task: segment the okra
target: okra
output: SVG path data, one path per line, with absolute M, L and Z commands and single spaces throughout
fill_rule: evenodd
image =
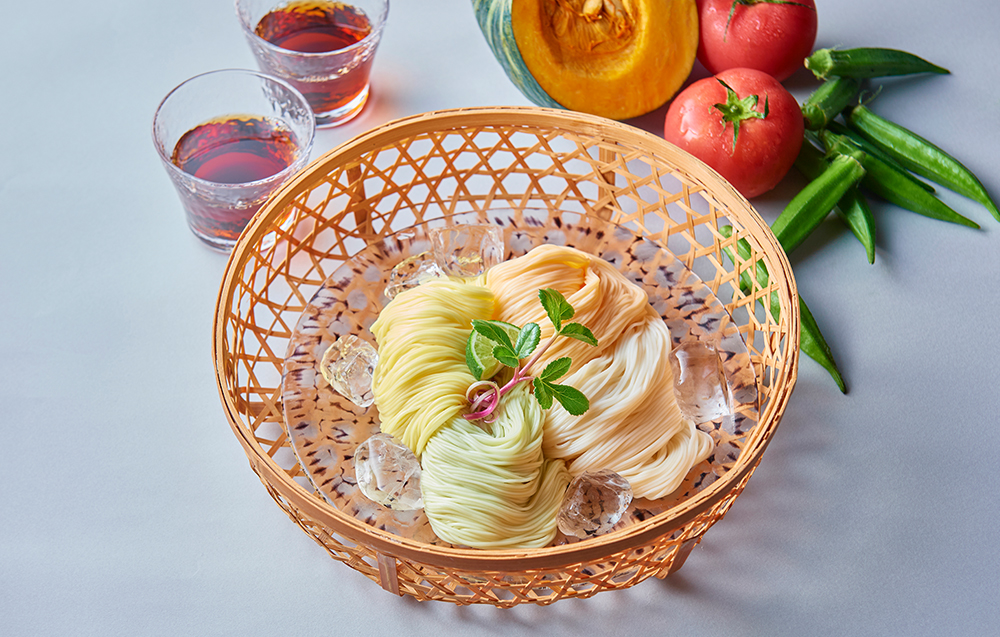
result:
M 911 171 L 984 205 L 995 219 L 1000 220 L 1000 210 L 976 175 L 956 159 L 929 141 L 903 127 L 877 115 L 864 105 L 851 108 L 846 115 L 850 127 L 862 137 Z
M 857 78 L 869 78 L 895 76 L 925 73 L 948 74 L 948 70 L 910 53 L 893 49 L 879 48 L 856 48 L 847 50 L 819 49 L 805 59 L 805 66 L 812 71 L 817 78 L 823 80 L 833 76 Z
M 854 78 L 842 77 L 831 77 L 818 87 L 803 103 L 801 108 L 807 129 L 812 131 L 823 129 L 853 101 L 860 89 L 860 81 Z
M 799 295 L 800 323 L 800 335 L 799 346 L 801 350 L 827 370 L 842 392 L 846 394 L 846 385 L 833 357 L 832 353 L 811 312 Z M 765 264 L 759 260 L 754 266 L 757 289 L 767 288 L 769 277 Z M 751 296 L 755 286 L 754 281 L 745 269 L 740 276 L 740 289 L 745 296 Z M 736 243 L 738 259 L 743 262 L 751 260 L 751 248 L 746 239 L 741 238 Z M 780 320 L 780 307 L 777 292 L 771 292 L 769 298 L 770 312 L 775 321 Z M 720 233 L 727 238 L 732 237 L 732 226 L 721 226 Z M 738 262 L 731 248 L 727 247 L 723 249 L 728 258 L 736 265 Z
M 800 295 L 799 299 L 800 317 L 800 350 L 816 361 L 827 370 L 837 384 L 842 393 L 847 393 L 846 384 L 833 358 L 830 347 L 822 336 L 814 317 L 804 301 Z
M 840 199 L 834 209 L 835 213 L 840 217 L 864 247 L 869 263 L 874 263 L 875 255 L 875 235 L 876 229 L 874 216 L 870 207 L 856 186 L 849 189 Z M 804 142 L 795 163 L 796 168 L 809 180 L 815 180 L 824 171 L 827 165 L 822 152 L 807 138 Z
M 740 274 L 740 290 L 746 296 L 751 296 L 755 288 L 760 289 L 766 288 L 769 283 L 769 272 L 761 259 L 753 265 L 754 277 L 752 278 L 748 270 L 743 270 Z M 735 264 L 751 260 L 751 251 L 750 244 L 744 237 L 737 241 L 737 252 L 739 261 L 734 255 L 730 247 L 723 248 L 724 253 Z M 777 292 L 771 292 L 769 299 L 769 310 L 774 321 L 780 321 L 780 304 Z M 727 238 L 731 237 L 733 228 L 729 225 L 720 227 L 720 233 Z M 753 279 L 756 278 L 756 286 Z
M 861 183 L 863 187 L 889 202 L 907 210 L 932 218 L 978 229 L 979 225 L 961 215 L 888 164 L 879 159 L 874 155 L 864 154 L 863 165 L 866 171 Z M 828 153 L 849 155 L 860 151 L 856 144 L 846 137 L 825 130 L 819 135 Z
M 875 257 L 875 222 L 874 215 L 867 201 L 856 185 L 848 190 L 838 203 L 836 211 L 859 240 L 865 248 L 869 264 L 874 263 Z
M 794 197 L 771 225 L 772 231 L 788 254 L 803 241 L 825 218 L 849 189 L 864 177 L 866 171 L 863 165 L 864 153 L 856 150 L 837 155 L 818 177 L 814 179 Z
M 807 134 L 800 149 L 799 153 L 795 161 L 794 166 L 810 181 L 815 180 L 825 170 L 828 165 L 823 152 L 812 143 L 813 139 L 819 139 Z
M 902 175 L 908 178 L 923 189 L 930 193 L 934 193 L 935 189 L 932 185 L 920 179 L 913 174 L 893 157 L 889 155 L 880 147 L 874 144 L 854 130 L 837 122 L 832 122 L 827 126 L 830 131 L 848 138 L 864 152 L 873 155 L 895 169 Z

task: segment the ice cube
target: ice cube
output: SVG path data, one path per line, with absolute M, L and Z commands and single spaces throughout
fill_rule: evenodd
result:
M 499 263 L 503 260 L 505 249 L 502 229 L 498 226 L 486 224 L 469 224 L 430 229 L 429 233 L 434 257 L 438 264 L 448 275 L 465 277 L 478 276 L 488 268 Z
M 417 459 L 411 450 L 387 434 L 379 433 L 372 436 L 358 446 L 354 455 L 355 471 L 359 488 L 366 497 L 393 510 L 415 510 L 424 508 L 420 486 L 421 468 Z
M 693 340 L 680 343 L 670 351 L 669 357 L 674 379 L 674 390 L 679 408 L 683 415 L 697 424 L 709 422 L 733 414 L 731 392 L 723 370 L 722 362 L 716 349 L 700 341 Z
M 386 298 L 391 300 L 401 292 L 437 278 L 446 276 L 431 252 L 421 252 L 402 261 L 394 267 L 390 273 L 388 283 L 384 291 Z
M 557 519 L 557 524 L 560 531 L 566 535 L 582 538 L 592 537 L 610 531 L 622 518 L 633 498 L 631 487 L 627 480 L 609 469 L 595 472 L 588 472 L 574 478 L 566 492 Z
M 368 407 L 375 401 L 372 389 L 372 377 L 378 361 L 378 354 L 374 347 L 351 333 L 336 340 L 323 354 L 319 368 L 324 378 L 336 391 L 359 407 Z

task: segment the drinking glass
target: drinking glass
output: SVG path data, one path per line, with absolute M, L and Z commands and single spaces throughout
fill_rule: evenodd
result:
M 345 2 L 326 0 L 293 0 L 287 3 L 276 0 L 235 0 L 236 12 L 251 49 L 262 71 L 286 80 L 304 94 L 315 114 L 317 127 L 330 127 L 346 123 L 360 112 L 368 99 L 370 72 L 388 12 L 388 0 L 349 0 Z
M 307 101 L 294 87 L 279 79 L 252 70 L 226 69 L 201 74 L 185 81 L 170 92 L 159 105 L 153 120 L 153 136 L 155 147 L 178 193 L 191 231 L 208 246 L 223 252 L 230 251 L 248 223 L 271 194 L 307 164 L 315 135 L 315 120 Z

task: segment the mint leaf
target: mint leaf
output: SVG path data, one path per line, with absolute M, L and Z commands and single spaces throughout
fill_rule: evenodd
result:
M 571 364 L 571 359 L 568 357 L 562 357 L 549 363 L 540 375 L 541 380 L 548 382 L 554 381 L 563 376 L 569 371 Z
M 583 325 L 578 323 L 571 323 L 564 326 L 558 331 L 559 335 L 565 336 L 576 339 L 596 347 L 599 343 L 590 329 Z
M 517 358 L 526 358 L 533 352 L 538 345 L 540 340 L 540 327 L 534 323 L 529 323 L 521 328 L 514 348 Z
M 543 409 L 549 409 L 553 403 L 553 398 L 551 390 L 550 391 L 551 384 L 537 377 L 533 379 L 534 393 L 536 400 Z
M 549 383 L 547 388 L 569 414 L 576 416 L 583 415 L 589 408 L 589 401 L 583 393 L 575 388 L 567 385 L 562 385 Z
M 472 319 L 472 325 L 473 329 L 481 334 L 485 337 L 509 349 L 513 352 L 514 346 L 505 329 L 501 327 L 502 323 L 495 321 L 487 321 L 476 319 Z
M 493 349 L 493 357 L 506 366 L 516 368 L 520 362 L 518 357 L 512 348 L 503 345 L 499 345 Z
M 576 311 L 573 308 L 560 292 L 554 289 L 548 288 L 544 289 L 540 289 L 538 294 L 541 303 L 546 312 L 549 319 L 558 333 L 560 331 L 563 320 L 567 320 L 573 317 Z

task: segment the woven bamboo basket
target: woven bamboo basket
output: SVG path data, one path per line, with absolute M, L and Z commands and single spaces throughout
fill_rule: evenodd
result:
M 748 482 L 778 424 L 795 382 L 798 356 L 798 300 L 790 265 L 769 229 L 744 198 L 708 167 L 657 137 L 623 124 L 582 114 L 538 108 L 505 107 L 440 111 L 402 119 L 364 134 L 326 154 L 276 193 L 250 224 L 231 255 L 221 287 L 214 324 L 214 359 L 224 411 L 254 470 L 279 507 L 333 558 L 360 572 L 394 594 L 465 604 L 483 603 L 505 608 L 524 603 L 544 604 L 632 586 L 650 577 L 665 577 L 679 569 L 708 528 L 723 517 Z M 480 550 L 433 544 L 391 533 L 335 507 L 317 492 L 291 447 L 282 398 L 282 369 L 297 321 L 331 273 L 369 245 L 415 224 L 461 214 L 481 214 L 494 209 L 565 211 L 621 227 L 663 247 L 700 278 L 726 308 L 747 347 L 756 383 L 757 425 L 739 441 L 725 472 L 707 486 L 674 499 L 661 512 L 597 538 L 535 550 Z M 766 265 L 769 285 L 741 293 L 740 274 L 753 276 L 753 263 Z M 734 264 L 729 258 L 739 238 L 748 240 L 751 257 Z M 781 309 L 777 318 L 762 308 L 775 294 Z M 719 228 L 732 226 L 731 237 Z

